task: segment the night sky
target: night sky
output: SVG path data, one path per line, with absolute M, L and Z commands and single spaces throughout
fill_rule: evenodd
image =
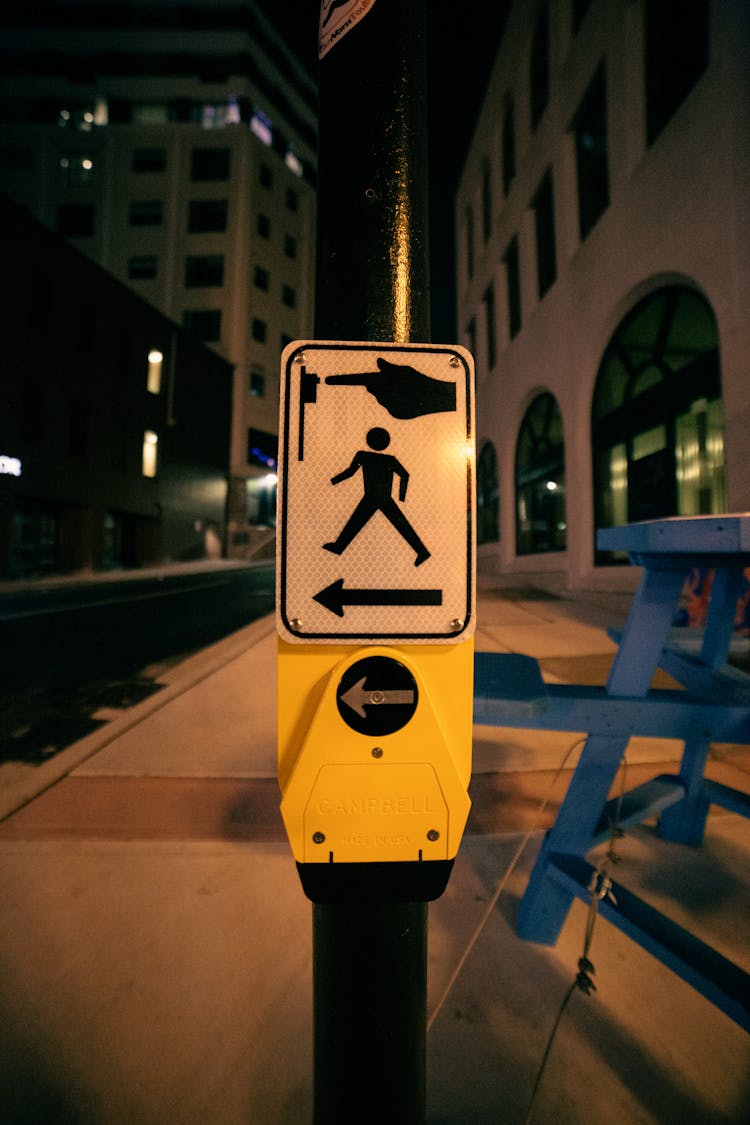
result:
M 488 5 L 462 5 L 453 0 L 425 0 L 427 13 L 428 57 L 428 121 L 430 168 L 432 336 L 434 342 L 458 343 L 455 321 L 453 226 L 453 199 L 458 178 L 473 131 L 473 124 L 482 100 L 509 4 L 504 0 Z M 316 0 L 260 0 L 260 6 L 297 54 L 314 74 L 317 69 L 318 26 L 320 6 Z

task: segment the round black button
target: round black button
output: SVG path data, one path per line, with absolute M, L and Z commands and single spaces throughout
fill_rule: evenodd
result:
M 415 713 L 418 699 L 417 683 L 409 670 L 397 660 L 382 656 L 372 656 L 361 659 L 349 667 L 342 677 L 336 693 L 338 710 L 343 720 L 355 731 L 368 736 L 376 737 L 393 733 L 405 726 Z

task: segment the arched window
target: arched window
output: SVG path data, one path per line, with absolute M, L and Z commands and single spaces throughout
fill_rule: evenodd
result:
M 495 449 L 491 442 L 487 442 L 482 447 L 477 464 L 477 540 L 479 544 L 499 541 L 499 487 L 497 459 Z
M 592 444 L 595 524 L 597 528 L 668 516 L 721 513 L 725 508 L 723 429 L 717 326 L 711 307 L 702 296 L 687 287 L 673 286 L 660 289 L 639 302 L 620 324 L 605 351 L 597 377 L 592 406 Z M 613 554 L 597 553 L 598 563 L 620 561 Z
M 566 545 L 565 484 L 565 464 L 562 420 L 558 405 L 552 393 L 544 392 L 533 401 L 526 412 L 520 428 L 516 450 L 515 476 L 516 480 L 516 520 L 517 554 L 526 554 L 564 550 Z

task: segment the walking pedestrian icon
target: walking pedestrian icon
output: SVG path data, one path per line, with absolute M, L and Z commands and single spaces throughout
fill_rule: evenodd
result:
M 361 469 L 363 480 L 364 494 L 335 541 L 324 543 L 322 548 L 337 555 L 341 555 L 377 512 L 381 512 L 415 552 L 414 566 L 419 566 L 431 556 L 429 551 L 392 496 L 394 477 L 399 476 L 399 499 L 402 503 L 406 498 L 409 474 L 399 460 L 393 456 L 382 452 L 390 443 L 390 433 L 382 427 L 372 427 L 367 434 L 367 443 L 370 451 L 362 450 L 356 453 L 349 467 L 331 478 L 331 484 L 335 485 L 353 476 Z
M 473 365 L 470 354 L 456 345 L 297 341 L 285 347 L 281 362 L 280 469 L 277 532 L 277 610 L 280 633 L 285 640 L 300 643 L 343 643 L 364 638 L 369 643 L 455 643 L 470 635 L 474 627 L 474 456 Z

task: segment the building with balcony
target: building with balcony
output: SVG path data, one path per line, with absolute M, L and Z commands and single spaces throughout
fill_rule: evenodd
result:
M 458 326 L 477 359 L 479 560 L 489 571 L 540 576 L 571 588 L 627 586 L 636 579 L 623 558 L 596 550 L 596 529 L 642 519 L 750 510 L 750 375 L 750 265 L 750 7 L 736 0 L 513 0 L 456 198 Z
M 256 528 L 274 522 L 274 489 L 268 478 L 275 469 L 280 351 L 288 340 L 310 333 L 313 319 L 316 152 L 316 93 L 313 82 L 251 0 L 182 3 L 177 0 L 45 0 L 38 4 L 10 3 L 0 11 L 0 187 L 46 224 L 233 365 L 228 552 L 239 557 L 253 552 Z

